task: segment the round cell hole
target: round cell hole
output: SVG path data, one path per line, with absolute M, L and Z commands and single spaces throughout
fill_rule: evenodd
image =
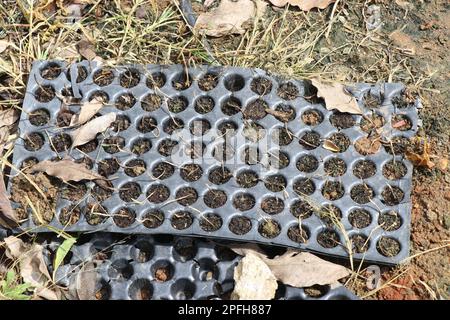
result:
M 141 189 L 138 183 L 132 182 L 127 182 L 119 188 L 119 197 L 124 201 L 128 202 L 132 202 L 136 201 L 139 197 L 141 193 Z
M 231 178 L 233 176 L 230 170 L 226 167 L 222 166 L 217 166 L 219 167 L 215 167 L 209 172 L 208 176 L 208 180 L 212 183 L 216 185 L 221 185 L 227 183 Z
M 50 113 L 45 109 L 39 109 L 34 111 L 29 114 L 29 120 L 32 125 L 37 126 L 42 126 L 47 124 L 50 120 Z
M 186 72 L 182 72 L 175 76 L 172 80 L 172 86 L 177 90 L 185 90 L 189 88 L 191 86 L 192 82 L 192 78 L 190 74 Z
M 261 220 L 258 227 L 258 231 L 263 237 L 268 239 L 272 239 L 276 237 L 280 234 L 281 230 L 281 226 L 280 225 L 276 220 L 272 219 L 265 219 Z
M 170 191 L 168 187 L 162 184 L 152 184 L 148 189 L 146 195 L 146 197 L 150 203 L 162 203 L 166 201 L 169 197 L 170 195 Z
M 179 113 L 183 111 L 187 108 L 188 104 L 188 100 L 185 97 L 181 96 L 176 96 L 178 97 L 169 98 L 168 103 L 167 101 L 168 110 L 173 113 Z
M 239 172 L 236 177 L 236 181 L 239 186 L 245 188 L 250 188 L 256 186 L 259 180 L 257 173 L 251 170 L 245 170 L 240 172 Z
M 367 179 L 375 175 L 377 170 L 374 162 L 370 160 L 361 160 L 357 162 L 356 162 L 353 168 L 353 174 L 358 178 L 363 179 Z
M 230 231 L 234 234 L 239 235 L 243 235 L 247 233 L 251 230 L 252 226 L 252 223 L 250 219 L 244 216 L 235 216 L 230 219 L 229 226 L 228 226 Z
M 125 168 L 124 170 L 125 174 L 131 177 L 136 177 L 142 175 L 146 170 L 146 165 L 144 161 L 140 159 L 133 159 L 125 164 Z
M 386 151 L 387 152 L 392 155 L 403 155 L 407 150 L 411 143 L 409 139 L 406 137 L 400 136 L 396 136 L 384 146 L 384 147 Z
M 261 158 L 261 154 L 258 148 L 257 148 L 253 146 L 246 146 L 244 149 L 243 153 L 241 155 L 241 160 L 247 164 L 248 165 L 255 165 L 259 162 Z
M 130 209 L 126 208 L 120 208 L 114 215 L 114 219 L 113 217 L 114 222 L 117 226 L 121 228 L 125 228 L 131 226 L 135 221 L 136 215 L 134 211 Z
M 184 124 L 183 120 L 180 119 L 175 117 L 171 117 L 170 119 L 166 120 L 163 124 L 163 131 L 168 134 L 171 135 L 176 131 L 184 128 Z
M 212 152 L 213 157 L 218 161 L 223 162 L 232 159 L 234 155 L 234 151 L 233 147 L 230 144 L 224 143 L 220 144 L 217 144 L 214 148 Z
M 62 110 L 58 112 L 56 120 L 58 128 L 59 127 L 68 127 L 70 124 L 72 117 L 74 114 L 75 113 L 69 110 Z
M 366 115 L 362 116 L 362 118 L 360 122 L 360 126 L 361 130 L 367 133 L 373 132 L 374 131 L 384 126 L 385 122 L 385 120 L 383 116 L 379 114 L 373 112 L 370 116 L 366 116 Z
M 282 175 L 273 175 L 266 177 L 264 180 L 264 184 L 267 189 L 273 192 L 279 192 L 285 190 L 287 183 L 286 178 Z
M 193 222 L 193 218 L 191 213 L 187 211 L 177 211 L 172 215 L 171 220 L 171 224 L 173 228 L 177 230 L 181 230 L 186 229 L 191 226 Z
M 214 109 L 215 104 L 214 99 L 208 96 L 201 96 L 195 101 L 194 108 L 196 112 L 202 114 L 206 114 L 210 112 Z
M 137 138 L 133 143 L 131 147 L 131 151 L 135 154 L 137 155 L 141 155 L 147 152 L 151 149 L 152 145 L 150 140 L 145 138 Z
M 356 122 L 354 116 L 348 113 L 343 113 L 336 111 L 330 116 L 330 122 L 335 128 L 340 129 L 346 129 L 350 128 L 354 126 Z
M 112 280 L 121 282 L 130 279 L 134 272 L 133 268 L 130 264 L 126 259 L 120 259 L 112 262 L 108 270 L 108 275 Z
M 109 300 L 111 296 L 111 286 L 103 279 L 100 280 L 102 281 L 97 282 L 95 288 L 94 298 L 97 300 Z
M 386 212 L 381 213 L 378 219 L 378 223 L 383 230 L 388 231 L 394 231 L 398 229 L 399 229 L 402 224 L 402 219 L 400 216 L 396 211 L 391 210 Z
M 247 211 L 251 209 L 255 206 L 256 201 L 253 195 L 252 195 L 248 193 L 239 193 L 234 196 L 233 201 L 233 206 L 237 209 L 241 211 Z
M 397 180 L 402 178 L 406 175 L 407 171 L 407 169 L 403 162 L 399 160 L 391 160 L 384 165 L 382 170 L 383 176 L 390 180 Z
M 209 72 L 205 74 L 198 80 L 198 87 L 203 91 L 209 91 L 213 89 L 217 86 L 219 79 L 219 75 L 215 73 Z
M 89 102 L 91 102 L 95 100 L 104 104 L 106 104 L 108 103 L 110 99 L 109 95 L 105 92 L 101 90 L 97 90 L 89 96 Z
M 368 155 L 376 154 L 379 150 L 381 146 L 381 142 L 378 138 L 366 137 L 360 137 L 354 144 L 355 150 L 360 154 L 365 156 Z
M 306 131 L 299 139 L 299 143 L 307 150 L 311 150 L 315 149 L 320 146 L 321 139 L 320 134 L 314 131 Z
M 153 246 L 150 242 L 141 240 L 134 244 L 133 247 L 132 252 L 133 260 L 139 263 L 144 263 L 148 261 L 152 258 L 154 254 L 154 250 Z
M 240 100 L 234 97 L 230 97 L 223 101 L 223 103 L 221 105 L 221 109 L 224 114 L 228 116 L 231 116 L 236 114 L 242 110 L 242 105 Z
M 299 91 L 296 85 L 295 85 L 291 82 L 285 82 L 287 83 L 283 83 L 278 87 L 277 91 L 277 95 L 281 98 L 285 100 L 293 100 L 300 96 Z
M 142 222 L 145 227 L 150 229 L 154 229 L 159 227 L 160 226 L 161 226 L 165 219 L 164 214 L 161 210 L 155 209 L 151 209 L 143 216 L 143 220 Z
M 276 119 L 282 122 L 288 122 L 294 120 L 296 116 L 296 112 L 294 108 L 292 106 L 285 104 L 278 104 L 275 108 L 275 112 L 270 113 L 276 118 Z
M 384 98 L 383 94 L 376 94 L 372 93 L 369 89 L 364 95 L 363 98 L 365 106 L 370 109 L 376 109 L 380 107 L 381 107 Z
M 198 277 L 200 281 L 210 281 L 213 279 L 217 279 L 219 275 L 219 270 L 215 263 L 213 259 L 207 258 L 203 258 L 198 261 L 197 262 L 196 269 L 198 269 Z
M 260 99 L 256 99 L 247 104 L 247 105 L 243 111 L 243 115 L 245 119 L 258 120 L 260 120 L 264 118 L 267 114 L 266 110 L 269 109 L 269 105 L 264 100 Z
M 335 200 L 342 198 L 345 192 L 344 187 L 341 182 L 337 181 L 331 181 L 327 180 L 324 184 L 322 188 L 322 195 L 328 200 L 334 201 Z
M 138 279 L 133 281 L 128 290 L 128 294 L 130 298 L 130 299 L 135 300 L 152 300 L 151 299 L 153 295 L 153 287 L 149 280 L 147 279 Z
M 195 136 L 202 136 L 206 133 L 211 129 L 211 125 L 209 121 L 205 119 L 194 119 L 190 124 L 189 126 L 191 134 L 192 134 Z
M 407 131 L 411 129 L 412 129 L 412 123 L 411 119 L 407 116 L 402 114 L 396 114 L 392 116 L 391 122 L 391 126 L 395 129 L 401 131 Z
M 73 205 L 69 206 L 61 209 L 61 211 L 59 215 L 59 219 L 60 223 L 64 226 L 69 226 L 73 225 L 79 221 L 81 214 L 81 210 L 79 206 Z
M 208 232 L 213 232 L 219 230 L 222 226 L 223 222 L 221 217 L 217 214 L 212 213 L 209 213 L 202 215 L 199 224 L 202 230 Z
M 164 282 L 169 281 L 173 277 L 175 270 L 174 266 L 168 261 L 166 260 L 157 260 L 151 267 L 151 273 L 155 281 L 160 282 Z
M 172 297 L 176 300 L 187 300 L 192 299 L 196 291 L 196 286 L 194 283 L 187 279 L 180 279 L 171 285 L 170 289 Z
M 47 63 L 46 66 L 41 69 L 40 73 L 43 79 L 51 80 L 55 79 L 61 74 L 62 70 L 62 69 L 58 64 L 54 63 Z
M 98 141 L 95 137 L 94 139 L 82 145 L 75 147 L 83 153 L 86 154 L 90 153 L 96 150 L 98 146 Z
M 381 237 L 378 241 L 376 245 L 376 248 L 378 252 L 382 255 L 386 257 L 393 257 L 399 254 L 401 247 L 400 242 L 395 239 L 387 237 Z
M 176 199 L 178 203 L 184 206 L 189 206 L 196 202 L 198 198 L 198 195 L 195 189 L 191 187 L 183 187 L 179 189 L 178 189 L 176 193 Z
M 120 169 L 120 165 L 116 158 L 110 158 L 108 159 L 104 159 L 99 161 L 97 170 L 99 174 L 105 177 L 107 177 L 114 174 Z
M 317 237 L 317 241 L 322 247 L 327 248 L 333 248 L 339 245 L 340 240 L 339 236 L 336 231 L 329 229 L 325 229 L 319 233 Z
M 72 140 L 69 134 L 61 133 L 56 135 L 51 138 L 51 146 L 54 151 L 59 152 L 64 152 L 69 150 L 72 144 Z
M 257 77 L 252 80 L 250 84 L 250 89 L 255 93 L 261 96 L 265 95 L 271 92 L 272 88 L 272 83 L 268 78 L 264 77 Z
M 196 164 L 184 164 L 180 169 L 180 175 L 182 179 L 188 182 L 192 182 L 196 181 L 200 179 L 203 173 L 203 170 L 200 165 Z
M 202 157 L 205 149 L 206 145 L 200 141 L 192 141 L 186 146 L 185 147 L 185 154 L 191 158 L 192 159 L 196 159 Z M 224 150 L 229 153 L 226 154 L 226 155 L 230 157 L 233 156 L 230 154 L 231 150 L 229 145 L 227 150 L 227 148 L 226 147 L 220 150 Z M 219 155 L 218 153 L 216 159 L 220 161 Z M 214 148 L 213 153 L 213 157 L 215 154 L 215 149 Z M 221 148 L 220 146 L 219 149 Z
M 387 185 L 383 190 L 381 194 L 382 199 L 381 201 L 385 204 L 391 206 L 398 205 L 403 200 L 405 195 L 403 191 L 398 187 L 397 186 L 393 186 Z
M 52 100 L 56 95 L 55 91 L 53 87 L 49 85 L 42 85 L 44 86 L 39 86 L 37 90 L 35 91 L 34 95 L 35 97 L 39 102 L 46 103 Z
M 115 137 L 110 137 L 103 140 L 102 146 L 105 152 L 112 154 L 120 152 L 125 146 L 125 140 L 123 137 L 119 136 L 113 136 Z
M 190 238 L 178 238 L 175 243 L 173 249 L 174 247 L 174 258 L 178 261 L 185 262 L 194 259 L 197 253 L 197 248 L 195 240 Z
M 351 188 L 350 195 L 352 199 L 352 200 L 359 204 L 364 204 L 370 202 L 371 200 L 374 196 L 375 195 L 374 191 L 371 187 L 366 184 L 359 184 Z
M 319 210 L 315 212 L 316 214 L 323 223 L 327 226 L 331 228 L 332 227 L 339 224 L 339 222 L 342 218 L 342 211 L 336 206 L 331 204 L 327 204 L 323 206 Z
M 68 200 L 76 202 L 80 201 L 85 195 L 87 191 L 87 186 L 82 182 L 72 182 L 69 184 L 65 184 L 62 188 L 61 193 L 61 197 Z
M 243 128 L 242 135 L 248 140 L 252 142 L 256 142 L 264 138 L 266 131 L 263 126 L 255 122 L 250 121 L 246 121 Z
M 278 128 L 274 129 L 271 136 L 274 143 L 280 146 L 285 146 L 290 144 L 293 140 L 294 135 L 293 135 L 291 131 L 283 127 L 284 128 Z
M 264 198 L 261 203 L 261 209 L 266 213 L 272 215 L 277 214 L 283 211 L 285 206 L 284 201 L 280 198 L 271 196 L 271 197 Z
M 40 150 L 43 146 L 45 142 L 45 139 L 43 135 L 39 133 L 34 132 L 29 134 L 24 137 L 24 148 L 29 151 L 36 151 Z
M 295 180 L 293 184 L 293 191 L 299 195 L 309 195 L 313 194 L 316 189 L 314 182 L 310 179 L 308 178 L 299 178 Z
M 217 128 L 218 132 L 221 136 L 233 136 L 236 132 L 238 128 L 237 124 L 232 121 L 224 121 L 220 123 Z
M 307 154 L 302 156 L 297 160 L 296 165 L 297 169 L 301 172 L 311 173 L 317 170 L 319 165 L 319 162 L 316 157 Z
M 215 189 L 211 189 L 206 192 L 203 197 L 203 200 L 206 206 L 210 208 L 215 209 L 224 206 L 227 200 L 227 196 L 225 192 L 224 191 Z
M 97 70 L 93 75 L 93 82 L 97 85 L 102 87 L 105 86 L 110 85 L 113 81 L 115 76 L 112 70 L 108 68 L 102 68 L 104 69 Z
M 344 175 L 347 169 L 347 165 L 346 165 L 345 161 L 340 158 L 333 157 L 325 161 L 324 166 L 324 170 L 327 175 L 333 177 L 338 177 Z
M 313 214 L 314 210 L 310 204 L 305 201 L 301 200 L 296 200 L 291 204 L 290 208 L 290 212 L 295 218 L 304 220 L 308 218 Z
M 158 110 L 161 106 L 162 103 L 162 99 L 159 95 L 153 93 L 146 95 L 141 101 L 141 107 L 144 111 L 151 112 Z
M 108 214 L 105 208 L 99 204 L 95 203 L 88 203 L 85 210 L 85 217 L 88 224 L 93 226 L 98 225 L 104 222 L 105 222 L 108 217 Z
M 178 141 L 176 141 L 169 139 L 164 139 L 158 144 L 157 149 L 158 153 L 162 155 L 163 156 L 167 157 L 171 155 L 177 151 L 178 149 Z
M 286 153 L 279 150 L 275 150 L 268 153 L 268 160 L 269 166 L 275 169 L 281 169 L 285 168 L 289 165 L 290 161 L 289 157 Z
M 333 144 L 333 149 L 328 149 L 333 152 L 341 153 L 346 151 L 350 145 L 350 140 L 345 134 L 341 133 L 334 133 L 326 139 Z
M 367 251 L 369 247 L 369 243 L 368 239 L 365 235 L 359 234 L 354 234 L 356 235 L 352 235 L 350 238 L 354 252 L 359 253 L 363 253 Z
M 166 82 L 166 78 L 164 74 L 160 72 L 155 72 L 147 77 L 146 82 L 147 87 L 151 89 L 159 88 L 163 87 Z
M 235 74 L 234 75 L 230 75 L 225 78 L 224 83 L 226 89 L 233 92 L 239 91 L 244 88 L 245 84 L 245 80 L 244 79 L 241 75 Z
M 131 108 L 135 105 L 136 101 L 136 98 L 130 93 L 123 93 L 118 96 L 115 101 L 115 107 L 118 109 L 123 111 Z
M 287 232 L 288 238 L 292 241 L 296 243 L 305 243 L 309 240 L 310 234 L 309 230 L 304 226 L 299 227 L 299 224 L 296 224 L 289 227 Z
M 104 201 L 110 197 L 111 197 L 112 194 L 114 190 L 112 183 L 108 181 L 108 182 L 104 183 L 107 185 L 105 186 L 99 186 L 97 183 L 94 187 L 92 191 L 92 196 L 100 202 Z
M 118 115 L 117 114 L 116 119 L 112 124 L 111 126 L 113 131 L 118 133 L 119 132 L 125 131 L 129 128 L 130 124 L 130 120 L 127 116 L 123 115 Z
M 134 87 L 138 85 L 140 81 L 140 74 L 138 70 L 129 68 L 120 75 L 119 80 L 121 86 L 125 88 L 130 88 Z
M 323 122 L 323 115 L 320 111 L 313 109 L 309 110 L 306 110 L 301 116 L 303 123 L 309 126 L 314 126 L 318 125 Z
M 352 226 L 353 226 L 360 229 L 368 227 L 371 223 L 372 222 L 372 218 L 370 214 L 367 210 L 361 209 L 353 209 L 348 216 L 348 219 Z

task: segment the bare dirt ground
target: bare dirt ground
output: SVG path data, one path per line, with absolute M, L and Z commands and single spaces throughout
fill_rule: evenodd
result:
M 70 61 L 81 59 L 80 51 L 86 57 L 86 47 L 98 56 L 112 63 L 130 62 L 171 64 L 182 63 L 190 65 L 210 63 L 216 60 L 221 64 L 260 68 L 294 77 L 319 76 L 345 82 L 404 82 L 412 94 L 420 96 L 424 108 L 419 112 L 424 124 L 418 135 L 430 143 L 434 168 L 417 167 L 414 172 L 411 248 L 412 259 L 407 264 L 394 268 L 382 267 L 382 288 L 370 291 L 365 285 L 364 270 L 352 288 L 359 296 L 369 299 L 450 299 L 450 172 L 446 164 L 450 151 L 449 65 L 450 37 L 449 1 L 443 0 L 391 1 L 387 0 L 339 1 L 333 14 L 333 5 L 323 10 L 313 10 L 307 13 L 294 8 L 268 8 L 262 19 L 249 26 L 245 34 L 207 39 L 213 58 L 205 50 L 204 41 L 187 26 L 176 2 L 166 1 L 144 2 L 142 17 L 136 18 L 137 1 L 106 1 L 89 4 L 82 11 L 82 21 L 68 25 L 62 22 L 67 13 L 56 5 L 50 18 L 27 17 L 27 9 L 20 8 L 14 1 L 4 1 L 0 6 L 0 38 L 8 39 L 13 44 L 0 55 L 0 109 L 14 108 L 20 110 L 28 72 L 34 59 L 61 58 Z M 382 25 L 376 30 L 368 31 L 366 24 L 370 15 L 368 7 L 375 4 L 380 8 Z M 199 13 L 205 10 L 200 3 L 194 1 L 194 10 Z

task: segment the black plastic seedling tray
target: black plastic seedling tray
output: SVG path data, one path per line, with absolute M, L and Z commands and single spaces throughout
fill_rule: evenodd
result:
M 122 239 L 107 233 L 99 233 L 84 236 L 83 243 L 74 245 L 68 255 L 65 263 L 59 267 L 56 273 L 57 283 L 76 291 L 77 277 L 82 267 L 89 262 L 96 263 L 97 282 L 95 298 L 106 300 L 140 300 L 155 299 L 159 300 L 174 299 L 178 300 L 191 299 L 227 299 L 234 287 L 234 282 L 233 278 L 234 268 L 242 258 L 225 247 L 197 238 L 189 238 L 165 236 L 155 236 L 143 235 Z M 279 284 L 275 299 L 292 300 L 356 300 L 360 299 L 343 286 L 332 288 L 328 286 L 311 287 L 303 289 Z M 54 240 L 46 245 L 48 256 L 49 265 L 62 240 Z
M 390 264 L 399 263 L 409 255 L 412 164 L 404 157 L 404 140 L 413 136 L 418 127 L 417 108 L 421 103 L 407 104 L 403 98 L 404 85 L 398 84 L 358 84 L 347 89 L 356 99 L 365 116 L 345 114 L 327 110 L 308 82 L 277 77 L 258 69 L 201 66 L 187 69 L 180 65 L 164 66 L 160 65 L 109 67 L 86 61 L 68 66 L 59 61 L 39 61 L 34 63 L 29 79 L 19 128 L 21 138 L 15 146 L 13 162 L 17 168 L 23 167 L 25 160 L 32 158 L 39 161 L 67 157 L 86 162 L 110 180 L 111 188 L 103 189 L 93 182 L 74 183 L 62 187 L 56 203 L 56 216 L 47 219 L 51 226 L 69 231 L 104 231 L 138 234 L 164 233 L 256 242 L 305 249 L 330 255 L 347 257 L 352 246 L 352 258 Z M 63 127 L 66 121 L 61 109 L 64 94 L 85 103 L 95 97 L 104 99 L 106 106 L 99 111 L 99 115 L 115 112 L 119 120 L 90 143 L 72 150 L 69 133 L 74 130 Z M 370 137 L 380 132 L 384 144 L 373 154 L 362 154 L 355 149 L 358 139 Z M 48 230 L 35 225 L 36 219 L 27 219 L 21 227 L 38 232 Z M 324 141 L 332 141 L 331 150 L 324 148 Z M 74 200 L 71 196 L 81 190 L 83 195 Z M 71 112 L 78 112 L 80 106 L 70 105 Z M 93 218 L 91 212 L 101 212 Z

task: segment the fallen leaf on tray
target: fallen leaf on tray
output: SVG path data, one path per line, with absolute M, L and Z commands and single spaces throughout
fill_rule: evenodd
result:
M 38 163 L 29 169 L 32 172 L 44 172 L 49 175 L 56 177 L 60 179 L 64 182 L 73 181 L 77 182 L 83 180 L 101 180 L 105 178 L 92 171 L 86 167 L 84 163 L 77 163 L 69 159 L 64 159 L 59 161 L 54 161 L 46 160 Z
M 85 123 L 91 119 L 103 106 L 103 103 L 98 99 L 96 98 L 91 101 L 83 104 L 80 109 L 80 113 L 78 114 L 73 115 L 70 122 L 70 126 L 80 125 Z
M 318 91 L 317 94 L 318 97 L 322 97 L 325 101 L 326 108 L 329 110 L 335 109 L 341 112 L 349 113 L 354 114 L 363 114 L 355 98 L 347 92 L 344 85 L 337 83 L 324 83 L 317 79 L 311 79 L 312 83 L 314 87 L 316 87 Z
M 72 247 L 76 242 L 76 238 L 70 236 L 62 242 L 59 246 L 56 252 L 55 257 L 53 264 L 53 280 L 56 281 L 56 273 L 58 269 L 63 262 L 64 259 L 70 251 Z
M 269 259 L 258 247 L 250 245 L 241 246 L 237 245 L 229 247 L 238 254 L 246 256 L 250 254 L 255 255 L 261 259 L 270 269 L 275 277 L 282 283 L 296 287 L 308 287 L 316 284 L 323 285 L 333 284 L 338 280 L 349 275 L 350 271 L 346 268 L 340 265 L 332 263 L 317 257 L 311 253 L 288 250 L 285 254 Z
M 43 247 L 40 245 L 35 243 L 31 245 L 26 245 L 21 239 L 11 236 L 4 239 L 6 251 L 5 252 L 9 258 L 19 263 L 20 275 L 22 276 L 24 283 L 27 283 L 34 287 L 34 293 L 38 296 L 50 300 L 58 300 L 60 297 L 60 291 L 48 289 L 52 282 L 52 281 L 45 262 L 43 254 Z
M 379 137 L 375 136 L 373 137 L 363 137 L 358 139 L 354 144 L 356 151 L 362 155 L 369 155 L 377 153 L 381 146 L 381 143 Z
M 275 277 L 265 262 L 256 255 L 252 253 L 248 253 L 237 265 L 234 270 L 234 276 L 235 284 L 234 289 L 231 295 L 231 300 L 269 300 L 274 298 L 276 290 L 278 286 L 277 281 Z
M 431 161 L 430 154 L 431 148 L 429 144 L 425 141 L 424 140 L 423 151 L 421 154 L 409 151 L 406 152 L 406 158 L 412 162 L 414 166 L 425 167 L 431 169 L 436 165 Z
M 340 149 L 336 144 L 331 141 L 327 139 L 325 139 L 323 143 L 323 148 L 324 148 L 333 152 L 339 152 L 340 150 Z
M 214 9 L 210 12 L 200 14 L 196 21 L 194 29 L 209 36 L 218 37 L 230 34 L 243 34 L 245 31 L 245 24 L 247 24 L 256 18 L 262 16 L 268 4 L 260 0 L 253 1 L 251 0 L 239 0 L 235 1 L 229 0 L 222 0 L 217 8 Z
M 0 172 L 0 226 L 7 228 L 12 228 L 17 226 L 18 218 L 15 211 L 13 209 L 9 200 L 4 182 L 3 174 L 4 173 Z
M 10 42 L 5 40 L 0 40 L 0 53 L 4 52 L 9 46 L 10 44 Z
M 283 122 L 289 122 L 292 116 L 294 111 L 293 110 L 287 111 L 281 111 L 273 110 L 269 108 L 268 108 L 264 110 L 266 111 L 266 113 L 270 114 Z
M 336 1 L 337 0 L 269 0 L 274 6 L 281 7 L 286 6 L 284 5 L 289 4 L 292 6 L 298 6 L 301 10 L 306 11 L 308 11 L 314 8 L 316 8 L 323 9 L 327 7 L 332 3 Z
M 97 134 L 106 130 L 116 119 L 116 113 L 109 113 L 94 119 L 88 122 L 73 132 L 72 133 L 73 142 L 72 147 L 80 146 L 94 139 Z
M 19 116 L 20 112 L 17 110 L 13 108 L 12 108 L 0 112 L 0 127 L 7 126 L 9 126 L 15 123 L 19 118 Z
M 96 266 L 93 262 L 89 261 L 90 262 L 85 263 L 81 269 L 77 274 L 75 284 L 76 288 L 75 289 L 79 300 L 96 300 L 96 289 L 98 281 L 98 274 Z

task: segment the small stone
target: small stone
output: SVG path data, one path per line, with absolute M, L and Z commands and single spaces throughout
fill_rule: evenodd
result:
M 444 194 L 444 198 L 448 201 L 450 201 L 450 190 L 446 191 Z
M 426 213 L 427 220 L 431 221 L 430 222 L 435 220 L 437 219 L 437 215 L 434 211 L 430 210 L 426 211 Z

